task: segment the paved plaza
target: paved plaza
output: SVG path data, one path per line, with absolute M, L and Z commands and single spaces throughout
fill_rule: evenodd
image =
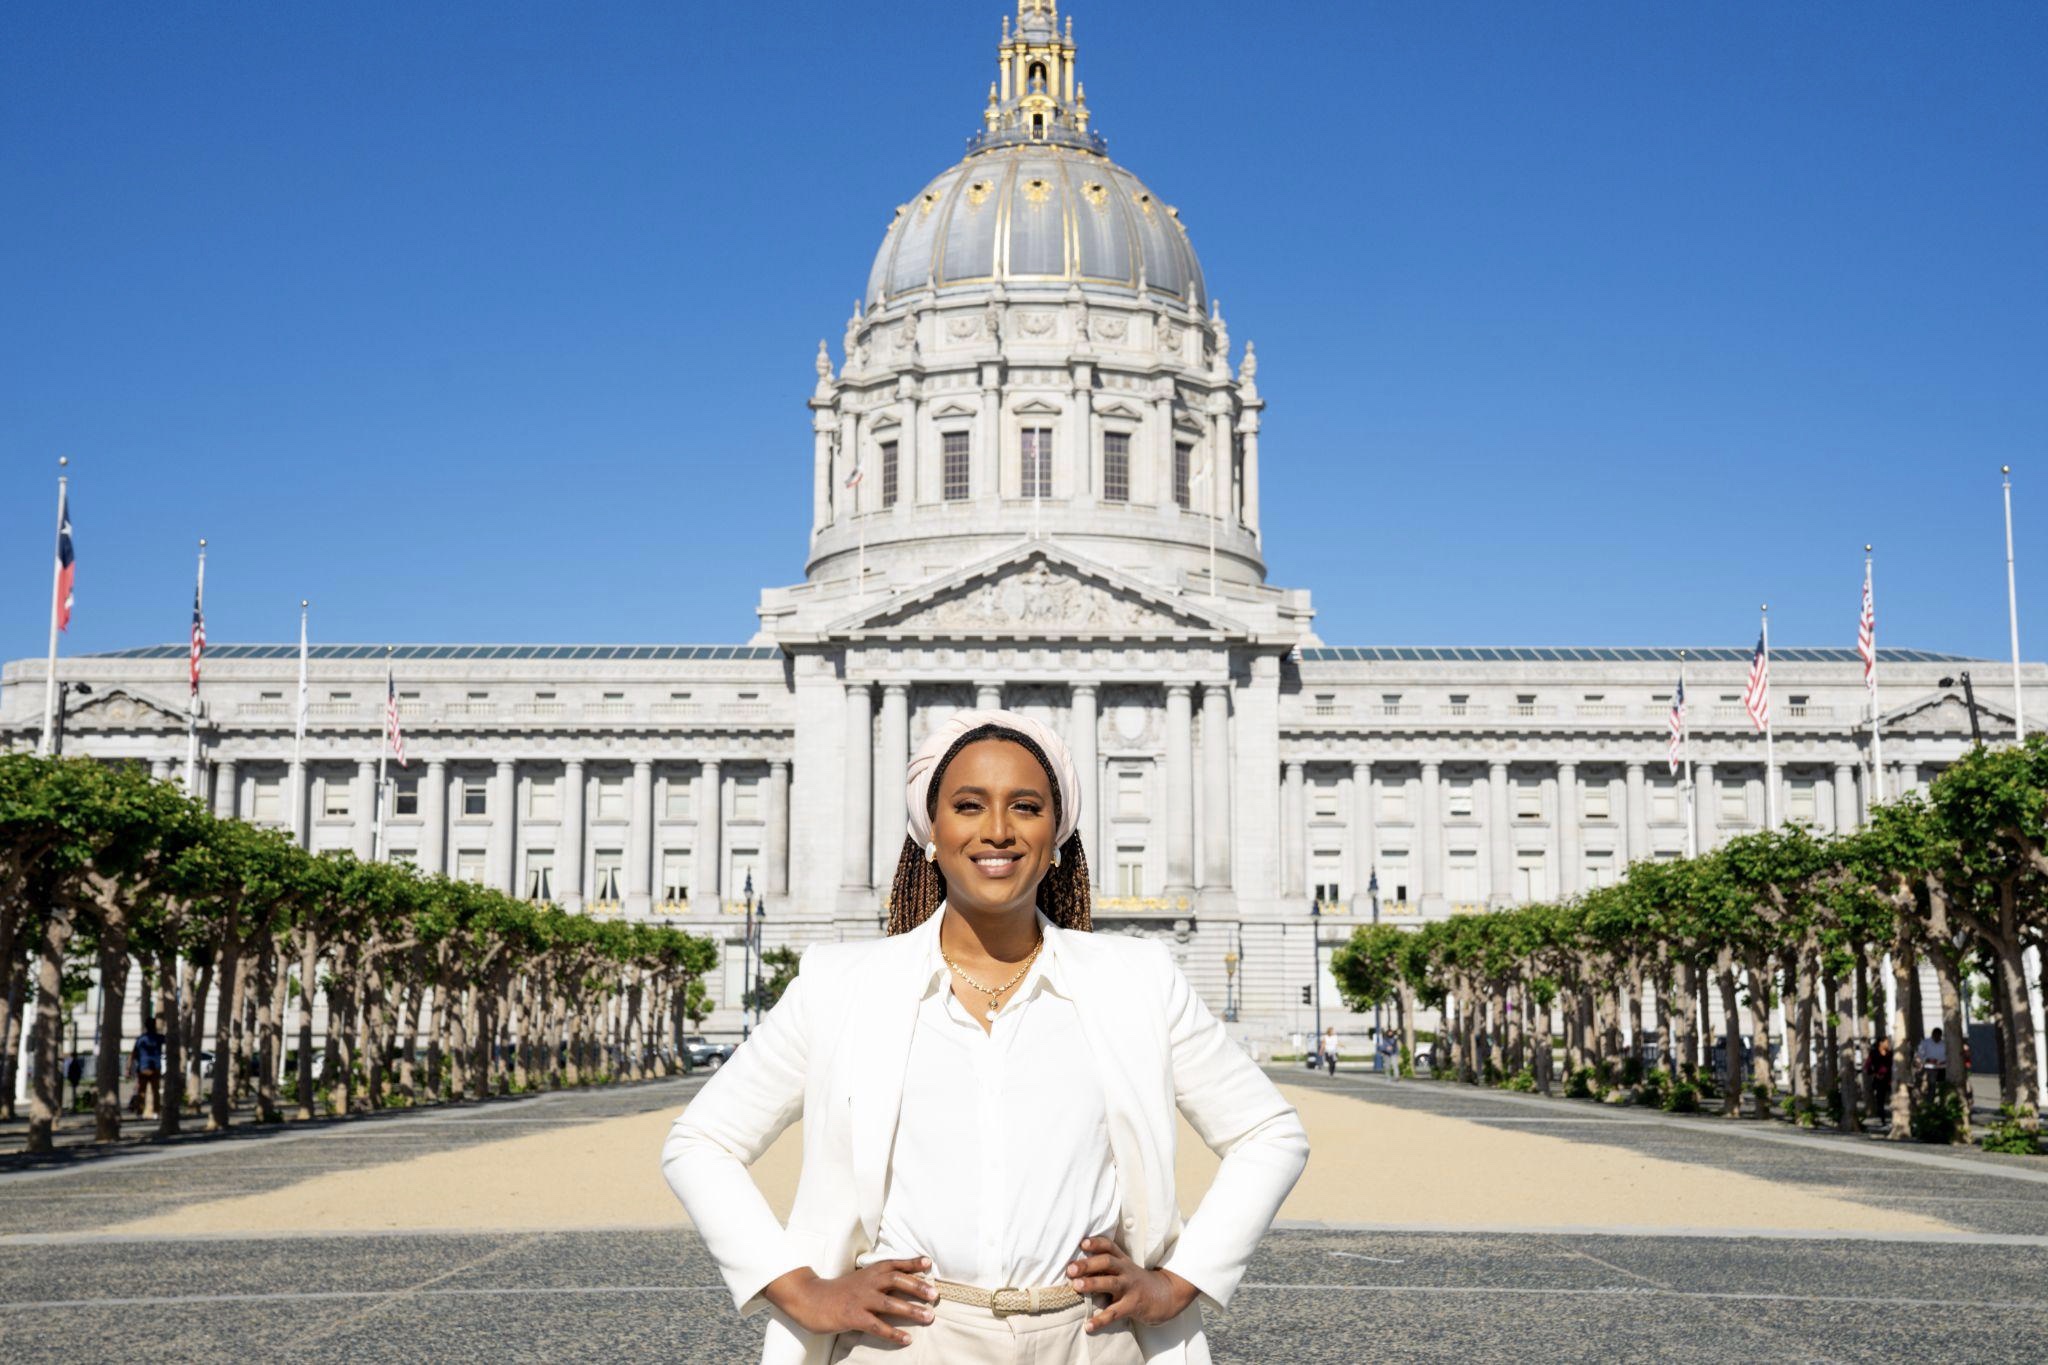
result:
M 1533 1358 L 2038 1360 L 2048 1355 L 2048 1168 L 2022 1160 L 1796 1133 L 1776 1124 L 1725 1123 L 1349 1074 L 1334 1079 L 1276 1073 L 1308 1120 L 1316 1150 L 1307 1175 L 1211 1339 L 1219 1361 L 1524 1360 Z M 758 1324 L 736 1321 L 709 1260 L 657 1177 L 654 1152 L 668 1120 L 701 1082 L 688 1079 L 71 1157 L 51 1166 L 0 1165 L 0 1360 L 445 1359 L 749 1361 Z M 796 1165 L 787 1138 L 756 1169 L 772 1200 L 786 1200 Z M 1182 1184 L 1198 1189 L 1214 1164 L 1189 1153 Z

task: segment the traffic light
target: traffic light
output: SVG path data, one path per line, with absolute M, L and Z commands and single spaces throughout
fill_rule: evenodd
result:
M 1305 1005 L 1312 1003 L 1312 989 L 1310 985 L 1303 985 L 1301 988 L 1301 1003 Z

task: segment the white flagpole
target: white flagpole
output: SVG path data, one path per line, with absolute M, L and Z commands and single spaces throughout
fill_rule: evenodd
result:
M 2013 705 L 2016 741 L 2023 741 L 2025 737 L 2020 672 L 2020 656 L 2014 567 L 2010 467 L 2003 465 L 2004 485 L 2004 507 L 2007 562 L 2009 617 L 2014 693 Z
M 308 624 L 309 601 L 302 598 L 298 682 L 295 707 L 295 732 L 292 769 L 292 826 L 295 839 L 303 845 L 305 837 L 306 814 L 302 794 L 304 768 L 303 749 L 309 715 Z
M 1688 706 L 1681 702 L 1679 715 L 1681 734 L 1685 800 L 1686 844 L 1688 858 L 1698 857 L 1697 838 L 1696 794 L 1694 784 L 1694 771 L 1691 747 Z M 1684 695 L 1686 651 L 1680 650 L 1680 697 Z
M 383 861 L 385 831 L 385 812 L 386 764 L 390 749 L 391 727 L 388 711 L 395 703 L 393 699 L 395 683 L 392 672 L 393 646 L 387 644 L 387 682 L 386 705 L 382 718 L 382 730 L 375 793 L 373 848 L 372 862 Z
M 1875 627 L 1872 546 L 1866 543 L 1866 593 L 1872 604 L 1872 658 L 1867 689 L 1870 714 L 1871 733 L 1872 779 L 1871 788 L 1878 804 L 1885 800 L 1881 748 L 1881 733 L 1879 699 L 1875 657 Z
M 196 683 L 191 687 L 188 708 L 188 749 L 186 774 L 188 794 L 198 799 L 203 793 L 203 782 L 199 770 L 199 751 L 198 726 L 200 700 Z M 198 563 L 195 593 L 195 611 L 203 623 L 203 595 L 206 542 L 202 537 L 199 541 Z M 190 643 L 188 632 L 188 652 Z
M 1773 831 L 1777 828 L 1777 796 L 1778 776 L 1774 755 L 1774 710 L 1771 703 L 1771 688 L 1769 680 L 1770 649 L 1768 635 L 1768 607 L 1766 603 L 1760 610 L 1762 615 L 1761 638 L 1764 657 L 1765 679 L 1764 693 L 1766 754 L 1765 794 L 1766 798 L 1766 828 Z
M 56 710 L 57 691 L 55 674 L 59 640 L 62 580 L 61 553 L 53 544 L 53 570 L 43 723 L 38 749 L 40 755 L 48 756 L 52 748 Z M 68 477 L 60 473 L 57 522 L 57 537 L 61 542 L 66 503 Z M 68 466 L 68 457 L 59 457 L 60 470 Z

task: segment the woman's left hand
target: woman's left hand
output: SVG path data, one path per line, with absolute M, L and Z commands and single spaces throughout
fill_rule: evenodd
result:
M 1164 1322 L 1179 1315 L 1195 1300 L 1199 1291 L 1188 1281 L 1168 1270 L 1139 1267 L 1112 1239 L 1091 1236 L 1081 1243 L 1082 1254 L 1069 1263 L 1066 1270 L 1071 1288 L 1083 1295 L 1108 1294 L 1112 1301 L 1089 1317 L 1086 1330 L 1093 1332 L 1126 1317 L 1149 1325 Z

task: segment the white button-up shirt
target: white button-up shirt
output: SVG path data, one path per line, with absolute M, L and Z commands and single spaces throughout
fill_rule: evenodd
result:
M 1061 1285 L 1083 1238 L 1117 1235 L 1118 1196 L 1101 1086 L 1089 1049 L 1115 1043 L 1085 1036 L 1050 942 L 987 1029 L 955 998 L 936 935 L 912 1041 L 875 1250 L 860 1261 L 930 1256 L 937 1278 L 990 1288 Z

